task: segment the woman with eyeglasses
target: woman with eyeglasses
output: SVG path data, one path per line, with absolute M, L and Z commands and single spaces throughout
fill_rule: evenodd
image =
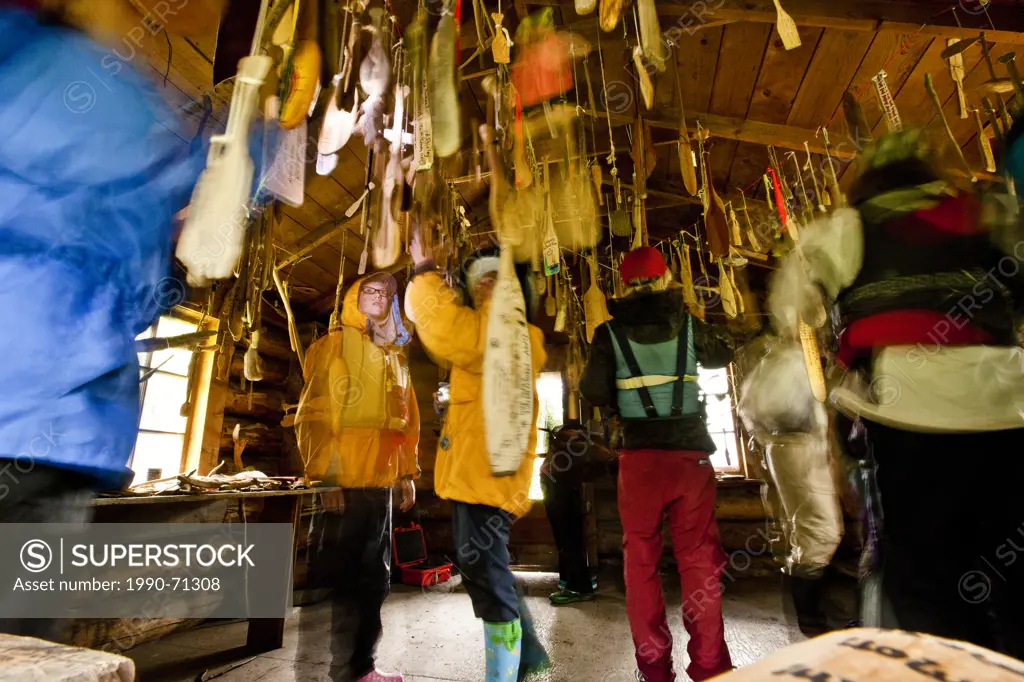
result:
M 311 523 L 308 560 L 310 589 L 325 589 L 331 592 L 331 681 L 401 682 L 401 675 L 379 672 L 375 666 L 375 650 L 382 633 L 381 609 L 389 591 L 392 548 L 392 490 L 397 486 L 402 511 L 409 511 L 416 501 L 413 480 L 418 474 L 417 451 L 420 418 L 410 376 L 406 347 L 412 336 L 401 316 L 395 279 L 386 273 L 375 273 L 355 283 L 347 292 L 339 318 L 332 317 L 329 333 L 315 342 L 306 354 L 305 385 L 294 426 L 307 477 L 344 489 L 341 493 L 325 493 Z M 300 628 L 300 648 L 308 641 L 310 651 L 323 644 L 316 627 Z

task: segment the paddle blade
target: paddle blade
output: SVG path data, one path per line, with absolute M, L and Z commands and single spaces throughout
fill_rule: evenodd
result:
M 777 28 L 786 50 L 791 50 L 800 47 L 802 43 L 796 23 L 788 13 L 782 8 L 780 0 L 775 0 L 775 4 L 777 11 Z

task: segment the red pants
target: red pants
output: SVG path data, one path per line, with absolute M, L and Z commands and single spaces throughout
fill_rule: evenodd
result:
M 624 556 L 627 611 L 635 647 L 638 668 L 649 682 L 670 682 L 675 679 L 672 666 L 672 637 L 667 621 L 659 567 L 663 546 L 662 534 L 663 518 L 667 516 L 682 587 L 684 625 L 690 637 L 687 649 L 690 657 L 687 673 L 696 682 L 711 678 L 733 668 L 724 636 L 720 577 L 726 558 L 721 548 L 715 516 L 715 474 L 707 453 L 698 451 L 620 450 L 618 502 L 624 533 Z

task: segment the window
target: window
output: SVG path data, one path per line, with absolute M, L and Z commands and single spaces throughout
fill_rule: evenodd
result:
M 741 470 L 741 458 L 736 431 L 736 426 L 730 380 L 730 372 L 728 368 L 709 370 L 698 366 L 698 383 L 706 404 L 708 431 L 716 446 L 716 452 L 710 457 L 715 470 L 738 474 Z
M 149 377 L 139 385 L 142 405 L 138 437 L 130 465 L 135 473 L 134 484 L 175 475 L 181 472 L 191 409 L 188 392 L 188 372 L 193 353 L 190 348 L 179 348 L 139 354 L 140 380 Z M 172 337 L 197 331 L 198 324 L 170 315 L 163 316 L 137 339 Z
M 547 454 L 550 440 L 549 433 L 540 429 L 549 429 L 562 425 L 564 420 L 563 405 L 564 394 L 563 379 L 560 372 L 546 372 L 541 374 L 537 382 L 537 389 L 539 404 L 537 427 L 537 441 L 535 453 L 538 457 L 534 463 L 534 468 L 529 497 L 533 500 L 543 500 L 543 495 L 540 483 L 540 470 L 543 460 L 542 456 Z

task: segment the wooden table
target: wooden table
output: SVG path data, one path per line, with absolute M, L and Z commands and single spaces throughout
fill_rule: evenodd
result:
M 292 545 L 293 565 L 296 551 L 296 537 L 303 497 L 311 494 L 336 491 L 341 488 L 323 487 L 312 489 L 284 490 L 249 492 L 232 492 L 114 497 L 98 497 L 92 502 L 96 509 L 94 522 L 173 523 L 217 523 L 222 521 L 230 501 L 243 502 L 255 499 L 264 499 L 263 509 L 256 519 L 247 519 L 248 523 L 292 523 Z M 261 653 L 283 647 L 285 618 L 249 618 L 246 647 L 253 653 Z M 291 593 L 293 577 L 290 571 L 287 593 Z M 124 507 L 132 507 L 130 518 L 125 518 Z

